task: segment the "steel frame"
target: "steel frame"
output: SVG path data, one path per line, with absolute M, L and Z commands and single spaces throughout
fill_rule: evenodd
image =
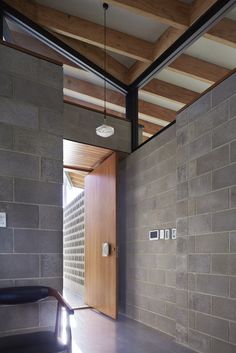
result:
M 102 78 L 121 92 L 126 95 L 126 116 L 131 120 L 132 126 L 132 151 L 140 147 L 138 139 L 139 135 L 138 130 L 138 90 L 151 80 L 153 76 L 157 74 L 161 70 L 168 65 L 180 54 L 209 29 L 212 25 L 218 21 L 236 4 L 236 0 L 219 0 L 190 27 L 158 58 L 130 85 L 125 84 L 107 72 L 78 52 L 67 45 L 52 34 L 38 25 L 34 22 L 7 4 L 3 1 L 0 2 L 0 38 L 3 39 L 4 31 L 4 17 L 9 18 L 21 26 L 35 37 L 63 55 L 78 65 Z M 159 132 L 152 137 L 155 137 Z

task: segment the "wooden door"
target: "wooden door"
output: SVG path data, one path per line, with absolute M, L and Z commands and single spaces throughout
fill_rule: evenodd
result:
M 117 247 L 116 230 L 116 185 L 117 155 L 114 153 L 109 157 L 85 177 L 85 303 L 103 313 L 115 319 L 117 316 L 117 255 L 116 251 Z M 107 242 L 110 244 L 110 255 L 106 257 L 102 257 L 102 244 Z

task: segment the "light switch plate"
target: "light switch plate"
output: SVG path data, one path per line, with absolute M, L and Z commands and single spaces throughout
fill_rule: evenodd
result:
M 6 213 L 4 212 L 0 212 L 0 227 L 2 228 L 6 228 Z
M 169 240 L 170 238 L 170 229 L 165 229 L 165 240 Z
M 165 239 L 165 236 L 164 229 L 161 229 L 160 232 L 160 239 Z

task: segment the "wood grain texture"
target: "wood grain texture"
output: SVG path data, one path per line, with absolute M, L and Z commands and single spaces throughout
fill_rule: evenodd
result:
M 192 5 L 191 13 L 190 24 L 192 24 L 197 20 L 213 5 L 218 1 L 216 0 L 195 0 Z
M 91 173 L 85 177 L 85 303 L 90 306 L 111 317 L 116 319 L 117 315 L 117 260 L 116 209 L 116 179 L 117 157 L 115 152 L 101 164 Z M 111 255 L 107 257 L 102 257 L 102 245 L 105 241 L 111 244 Z
M 224 18 L 210 29 L 204 36 L 205 37 L 212 40 L 225 45 L 229 46 L 233 48 L 236 48 L 236 21 L 226 18 Z
M 103 161 L 107 157 L 112 154 L 112 151 L 104 148 L 87 145 L 80 143 L 75 142 L 66 140 L 63 140 L 63 152 L 64 150 L 63 162 L 64 166 L 77 168 L 83 170 L 92 170 Z
M 187 104 L 197 97 L 198 93 L 192 91 L 170 83 L 156 79 L 152 79 L 148 84 L 143 87 L 142 87 L 141 91 L 151 94 L 151 95 L 161 97 L 171 101 Z
M 216 82 L 229 73 L 230 70 L 194 57 L 185 54 L 181 54 L 175 61 L 173 61 L 166 69 L 178 72 L 187 76 L 195 78 L 211 84 Z
M 104 44 L 104 28 L 103 26 L 87 20 L 71 15 L 62 12 L 55 9 L 34 3 L 16 0 L 7 0 L 8 3 L 37 23 L 57 33 L 103 48 Z M 107 49 L 120 54 L 139 60 L 146 62 L 151 62 L 152 47 L 152 43 L 116 30 L 107 27 Z

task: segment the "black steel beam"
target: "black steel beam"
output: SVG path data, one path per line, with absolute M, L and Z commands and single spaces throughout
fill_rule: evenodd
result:
M 141 88 L 146 84 L 161 70 L 167 66 L 178 56 L 191 45 L 195 41 L 207 31 L 215 22 L 219 20 L 236 4 L 236 0 L 219 0 L 204 14 L 191 26 L 161 55 L 129 86 L 132 88 L 136 87 Z
M 138 89 L 136 88 L 132 88 L 134 89 L 129 89 L 129 90 L 126 96 L 126 117 L 131 120 L 131 146 L 133 152 L 137 147 L 138 147 L 139 143 L 138 114 Z
M 1 1 L 1 10 L 3 11 L 3 15 L 12 20 L 38 39 L 52 48 L 72 61 L 76 64 L 91 72 L 95 74 L 99 77 L 106 81 L 121 92 L 126 94 L 128 90 L 128 86 L 108 73 L 103 70 L 103 69 L 69 46 L 49 32 L 25 16 L 24 15 L 7 4 Z

